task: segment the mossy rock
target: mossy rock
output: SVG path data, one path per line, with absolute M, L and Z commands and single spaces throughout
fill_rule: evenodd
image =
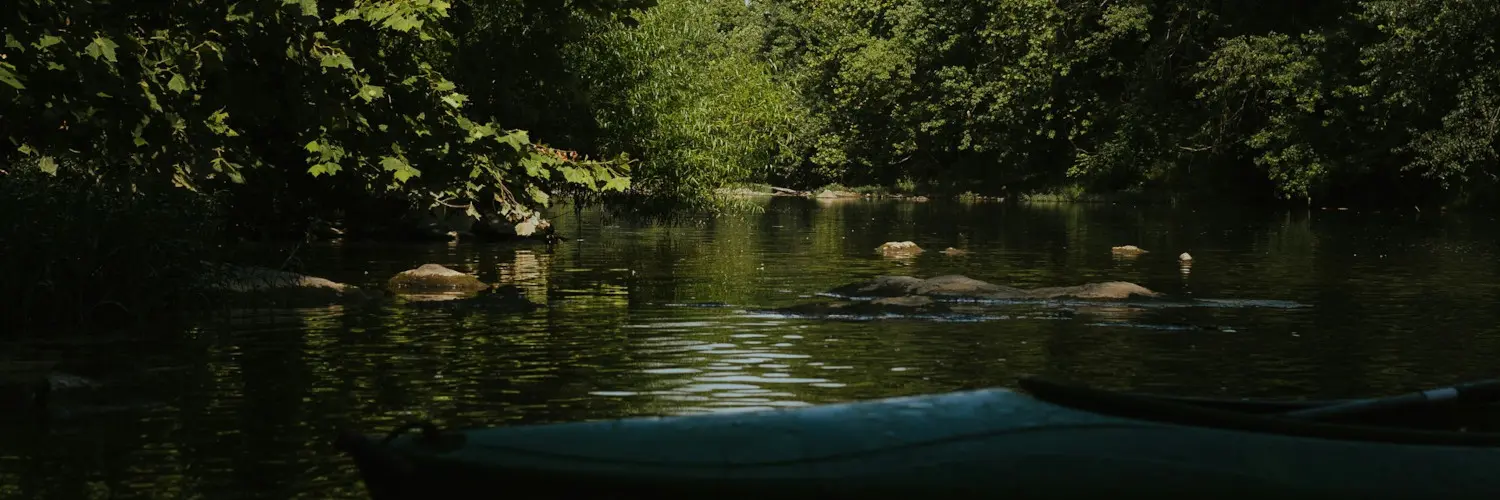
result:
M 387 283 L 387 288 L 394 292 L 401 294 L 473 293 L 488 289 L 489 285 L 470 275 L 436 264 L 425 264 L 417 268 L 401 272 L 391 278 Z

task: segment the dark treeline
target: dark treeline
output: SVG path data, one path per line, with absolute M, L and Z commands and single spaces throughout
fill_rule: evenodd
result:
M 736 183 L 766 183 L 806 190 L 837 183 L 927 194 L 1117 194 L 1390 206 L 1491 202 L 1495 198 L 1500 117 L 1499 3 L 1475 0 L 1252 1 L 1068 0 L 630 0 L 506 1 L 284 0 L 132 2 L 20 0 L 0 15 L 0 242 L 4 243 L 5 320 L 91 316 L 102 308 L 138 316 L 181 299 L 165 291 L 234 238 L 297 240 L 316 219 L 359 228 L 438 206 L 521 221 L 564 196 L 690 208 L 712 206 L 715 190 Z
M 1391 205 L 1487 200 L 1495 195 L 1496 140 L 1500 135 L 1500 69 L 1496 40 L 1500 3 L 1457 0 L 1294 1 L 998 0 L 963 1 L 770 1 L 754 8 L 768 32 L 761 53 L 793 87 L 817 124 L 803 154 L 815 168 L 792 169 L 799 175 L 812 170 L 847 184 L 912 182 L 980 191 L 1036 191 L 1074 185 L 1097 191 L 1204 192 L 1265 200 L 1284 199 Z

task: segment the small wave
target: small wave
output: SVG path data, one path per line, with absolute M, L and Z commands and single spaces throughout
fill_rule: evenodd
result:
M 1207 308 L 1265 308 L 1288 309 L 1307 308 L 1312 306 L 1296 302 L 1271 299 L 1193 299 L 1183 300 L 1161 299 L 1127 300 L 1044 299 L 995 299 L 973 298 L 953 298 L 944 297 L 935 299 L 940 302 L 949 303 L 974 304 L 993 306 L 1022 305 L 1036 305 L 1087 308 L 1124 308 L 1157 309 L 1202 307 Z
M 730 308 L 734 305 L 723 302 L 688 302 L 686 303 L 667 303 L 662 305 L 665 307 L 690 308 Z
M 1270 299 L 1198 299 L 1194 302 L 1211 307 L 1223 307 L 1236 308 L 1240 307 L 1292 309 L 1313 307 L 1310 305 L 1296 302 Z
M 1227 327 L 1207 325 L 1174 324 L 1137 323 L 1129 322 L 1095 322 L 1087 324 L 1089 326 L 1104 327 L 1115 327 L 1170 331 L 1198 331 L 1228 333 L 1237 333 L 1237 330 Z
M 1049 320 L 1070 319 L 1066 314 L 1022 314 L 1018 315 L 1006 314 L 997 315 L 956 313 L 946 314 L 902 314 L 898 313 L 878 314 L 842 314 L 838 313 L 822 314 L 803 314 L 768 311 L 745 312 L 748 317 L 791 319 L 810 319 L 857 322 L 904 320 L 957 323 L 970 323 L 1015 320 Z

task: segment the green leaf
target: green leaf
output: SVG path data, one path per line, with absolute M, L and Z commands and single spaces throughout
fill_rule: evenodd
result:
M 169 90 L 171 90 L 180 94 L 188 89 L 186 81 L 180 74 L 174 74 L 169 81 L 167 86 Z
M 148 144 L 148 142 L 144 137 L 146 127 L 150 124 L 152 120 L 150 115 L 142 115 L 141 121 L 136 126 L 132 132 L 134 145 L 138 147 Z
M 625 177 L 615 177 L 608 180 L 603 187 L 603 190 L 608 191 L 610 190 L 622 192 L 630 188 L 631 183 L 629 177 Z
M 119 47 L 115 42 L 108 38 L 103 36 L 99 36 L 93 40 L 90 44 L 85 47 L 86 54 L 96 59 L 96 60 L 101 58 L 112 63 L 117 62 L 115 50 Z
M 373 85 L 364 85 L 360 90 L 358 96 L 367 102 L 371 102 L 385 95 L 385 91 L 384 87 Z
M 57 44 L 62 43 L 63 39 L 60 37 L 52 35 L 47 35 L 40 38 L 34 46 L 39 49 L 45 49 Z
M 515 151 L 520 151 L 525 144 L 529 142 L 529 137 L 527 132 L 517 130 L 503 136 L 496 136 L 497 142 L 511 146 Z
M 151 92 L 148 82 L 142 79 L 138 84 L 141 88 L 143 93 L 147 99 L 150 108 L 155 111 L 163 111 L 163 109 L 160 105 L 155 94 Z
M 45 173 L 55 176 L 58 170 L 58 165 L 52 157 L 48 156 L 43 156 L 38 159 L 38 168 Z
M 20 81 L 19 76 L 14 71 L 16 68 L 12 64 L 0 62 L 0 81 L 18 90 L 23 90 L 27 87 Z
M 393 29 L 402 32 L 408 32 L 421 27 L 424 24 L 422 20 L 414 15 L 391 15 L 381 24 L 385 27 Z
M 355 70 L 352 59 L 342 52 L 336 52 L 334 53 L 324 54 L 320 56 L 320 66 L 325 68 L 334 67 L 341 67 L 350 70 Z
M 409 165 L 404 159 L 390 156 L 382 156 L 380 164 L 384 170 L 392 172 L 398 183 L 403 183 L 410 178 L 414 176 L 421 175 L 419 171 Z
M 235 12 L 237 4 L 230 4 L 225 19 L 226 22 L 247 22 L 253 20 L 254 16 L 254 12 L 239 14 Z
M 550 200 L 550 195 L 536 186 L 528 186 L 527 193 L 532 200 L 541 205 L 546 206 Z
M 587 185 L 591 187 L 594 185 L 594 179 L 590 172 L 585 169 L 564 166 L 560 168 L 566 181 L 571 183 Z
M 305 145 L 303 149 L 311 153 L 315 153 L 320 151 L 320 145 L 318 141 L 314 140 L 315 141 L 310 141 Z
M 336 25 L 340 25 L 349 20 L 361 18 L 359 12 L 356 8 L 350 8 L 332 18 L 332 22 Z
M 544 165 L 540 157 L 533 155 L 529 155 L 521 158 L 520 163 L 526 170 L 528 176 L 544 179 L 548 179 L 550 175 L 548 171 L 542 168 Z
M 308 173 L 316 177 L 322 175 L 332 175 L 340 170 L 340 165 L 332 162 L 326 162 L 322 163 L 316 164 L 309 168 Z
M 229 118 L 228 112 L 221 108 L 210 115 L 205 124 L 212 132 L 229 137 L 237 137 L 239 134 L 227 123 Z
M 459 93 L 451 93 L 442 97 L 442 101 L 455 108 L 461 108 L 468 99 L 466 95 Z

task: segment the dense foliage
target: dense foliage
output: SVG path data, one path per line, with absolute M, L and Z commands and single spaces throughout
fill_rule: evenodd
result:
M 629 184 L 618 163 L 571 161 L 533 142 L 527 131 L 509 128 L 487 115 L 469 112 L 469 95 L 453 81 L 448 40 L 454 39 L 452 6 L 442 0 L 329 2 L 278 0 L 230 2 L 57 2 L 26 0 L 6 12 L 0 82 L 8 157 L 19 155 L 51 171 L 60 163 L 77 163 L 104 183 L 154 190 L 172 184 L 192 190 L 234 189 L 258 196 L 289 189 L 305 197 L 333 203 L 394 192 L 416 201 L 469 207 L 479 202 L 506 216 L 547 205 L 550 191 L 565 187 L 623 190 Z
M 799 164 L 805 115 L 790 85 L 773 79 L 773 69 L 753 51 L 764 36 L 764 28 L 740 2 L 669 0 L 643 14 L 639 28 L 611 31 L 591 53 L 615 55 L 628 63 L 623 72 L 613 75 L 599 72 L 596 84 L 624 90 L 600 106 L 599 120 L 607 132 L 600 147 L 642 158 L 634 174 L 641 191 L 671 199 L 693 198 L 723 186 L 727 182 L 760 179 L 793 171 Z
M 977 2 L 786 0 L 758 5 L 768 24 L 765 51 L 826 123 L 816 134 L 813 162 L 837 173 L 829 181 L 891 183 L 903 178 L 963 189 L 998 190 L 1007 185 L 1026 192 L 1077 182 L 1096 189 L 1236 190 L 1255 197 L 1365 196 L 1364 201 L 1387 203 L 1493 193 L 1500 108 L 1494 23 L 1500 20 L 1500 3 L 1456 0 L 1304 2 L 1227 2 L 982 0 Z

